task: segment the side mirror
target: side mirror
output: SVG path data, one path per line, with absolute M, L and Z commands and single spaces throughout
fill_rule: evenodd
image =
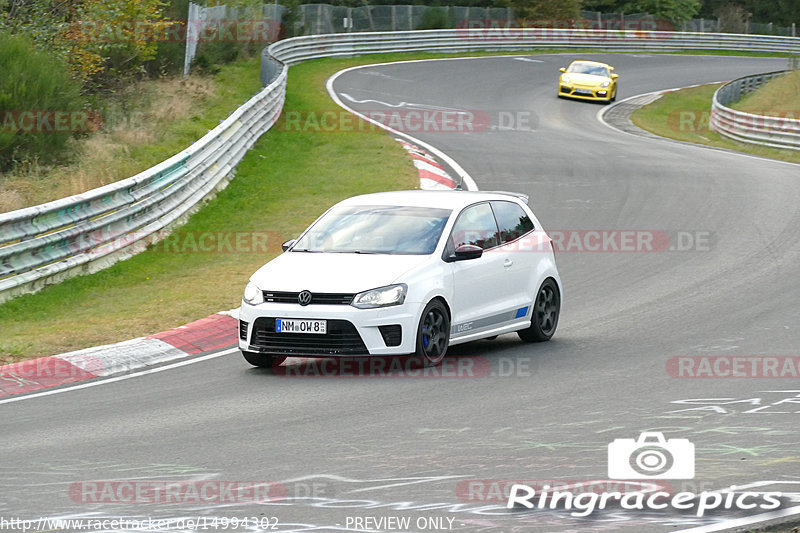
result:
M 292 246 L 296 243 L 296 239 L 292 239 L 285 242 L 281 245 L 282 251 L 285 252 Z
M 612 73 L 611 76 L 612 79 L 617 80 L 615 79 L 619 78 L 619 75 L 618 74 Z
M 482 257 L 483 249 L 478 246 L 467 244 L 462 244 L 455 249 L 455 261 L 476 259 Z
M 559 69 L 561 73 L 566 72 L 566 68 L 564 67 L 562 67 Z

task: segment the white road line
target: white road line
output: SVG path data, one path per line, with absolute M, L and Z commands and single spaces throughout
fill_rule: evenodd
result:
M 413 109 L 443 111 L 451 111 L 460 114 L 469 114 L 465 110 L 448 107 L 423 104 L 419 104 L 411 102 L 407 102 L 403 101 L 397 104 L 393 104 L 379 100 L 371 99 L 358 100 L 347 93 L 342 92 L 340 95 L 351 102 L 363 104 L 364 103 L 374 103 L 388 107 L 395 108 L 404 108 L 402 107 Z
M 108 384 L 141 376 L 160 372 L 204 361 L 237 352 L 239 348 L 232 348 L 227 350 L 166 365 L 116 377 L 98 380 L 67 387 L 44 391 L 28 395 L 19 396 L 0 400 L 0 405 L 10 403 L 77 390 Z
M 478 190 L 478 186 L 466 170 L 461 167 L 458 162 L 439 149 L 417 138 L 389 127 L 360 113 L 356 110 L 346 105 L 339 96 L 333 89 L 333 84 L 340 75 L 356 70 L 370 67 L 383 66 L 392 64 L 411 63 L 432 60 L 415 60 L 411 61 L 399 61 L 351 67 L 337 72 L 330 77 L 326 83 L 326 87 L 329 94 L 336 104 L 348 111 L 371 123 L 388 131 L 393 134 L 407 139 L 435 155 L 445 162 L 456 172 L 457 176 L 452 177 L 456 181 L 462 181 L 464 186 L 467 190 Z M 481 58 L 458 58 L 461 59 L 483 59 Z M 432 61 L 451 60 L 449 59 L 438 59 Z

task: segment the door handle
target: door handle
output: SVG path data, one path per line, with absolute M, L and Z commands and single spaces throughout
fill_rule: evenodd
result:
M 513 260 L 512 260 L 508 258 L 504 260 L 504 267 L 507 268 L 511 267 L 513 264 Z

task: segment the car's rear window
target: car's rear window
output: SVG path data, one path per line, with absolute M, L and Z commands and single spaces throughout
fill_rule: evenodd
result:
M 522 207 L 515 203 L 504 201 L 493 201 L 491 203 L 500 232 L 500 239 L 502 243 L 507 243 L 515 240 L 535 229 L 534 224 Z
M 356 253 L 380 254 L 421 255 L 433 253 L 440 238 L 451 211 L 446 209 L 438 208 L 398 206 L 345 206 L 331 209 L 307 231 L 293 247 L 291 251 L 302 252 Z

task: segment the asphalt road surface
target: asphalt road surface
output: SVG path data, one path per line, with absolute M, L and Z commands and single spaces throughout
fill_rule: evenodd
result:
M 545 227 L 563 240 L 557 259 L 566 291 L 558 332 L 551 342 L 528 346 L 511 334 L 452 348 L 447 376 L 417 377 L 398 370 L 392 377 L 328 378 L 278 376 L 249 366 L 235 351 L 194 364 L 108 384 L 1 405 L 0 519 L 51 517 L 170 521 L 139 526 L 138 531 L 193 529 L 179 519 L 204 517 L 194 530 L 227 531 L 679 531 L 700 526 L 720 527 L 733 518 L 768 513 L 760 508 L 712 512 L 625 509 L 616 504 L 579 518 L 562 504 L 553 509 L 505 509 L 507 490 L 515 480 L 539 490 L 545 485 L 573 485 L 572 491 L 636 490 L 641 485 L 609 481 L 608 446 L 616 439 L 635 439 L 643 432 L 662 432 L 667 439 L 688 439 L 694 446 L 694 479 L 657 481 L 671 493 L 721 490 L 733 485 L 756 494 L 747 503 L 765 504 L 764 492 L 781 492 L 781 510 L 800 505 L 800 383 L 796 377 L 724 378 L 724 369 L 743 371 L 778 357 L 800 355 L 800 173 L 795 165 L 621 133 L 596 120 L 599 104 L 556 99 L 556 71 L 574 58 L 563 54 L 393 64 L 354 70 L 339 77 L 333 87 L 348 105 L 363 111 L 415 110 L 468 112 L 488 120 L 473 130 L 413 132 L 457 160 L 483 189 L 524 191 Z M 785 68 L 786 60 L 703 56 L 590 54 L 581 56 L 612 63 L 620 75 L 619 97 Z M 689 468 L 693 456 L 685 440 L 668 442 L 674 468 Z M 157 483 L 188 482 L 167 501 L 151 503 Z M 630 441 L 617 443 L 613 460 L 623 469 L 639 447 Z M 249 493 L 271 481 L 274 501 L 263 503 Z M 644 245 L 620 252 L 623 231 Z M 704 360 L 716 377 L 691 378 Z M 191 488 L 206 489 L 206 499 L 192 499 Z

